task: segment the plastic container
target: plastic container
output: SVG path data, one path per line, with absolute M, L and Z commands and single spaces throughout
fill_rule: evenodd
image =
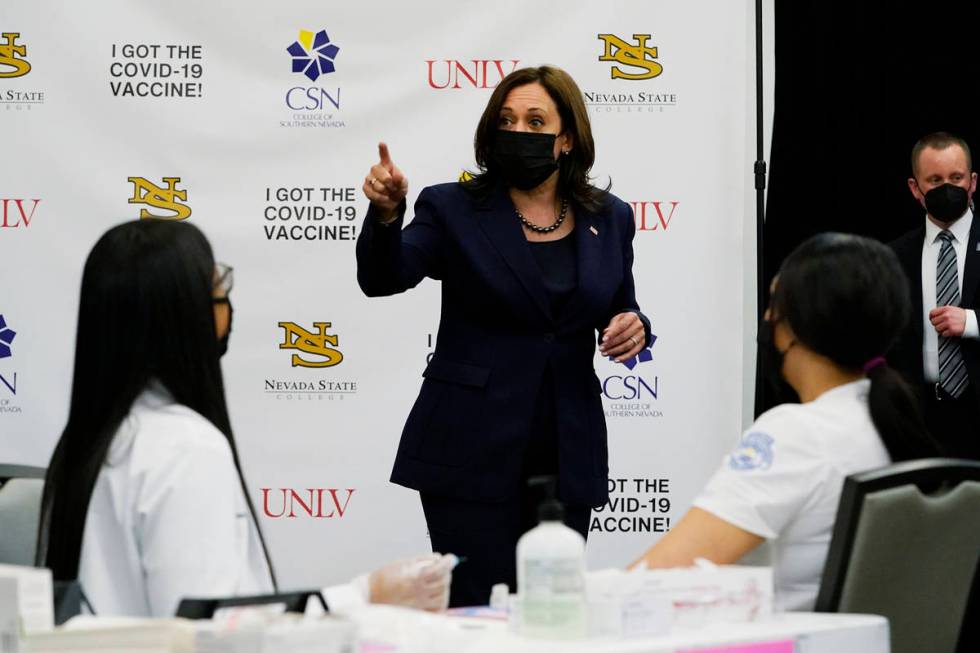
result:
M 531 479 L 531 484 L 544 486 L 548 494 L 539 507 L 539 525 L 523 535 L 517 545 L 518 600 L 517 620 L 518 632 L 529 637 L 553 639 L 572 639 L 586 637 L 588 626 L 585 578 L 585 540 L 580 534 L 562 524 L 563 508 L 555 497 L 555 480 L 552 476 Z

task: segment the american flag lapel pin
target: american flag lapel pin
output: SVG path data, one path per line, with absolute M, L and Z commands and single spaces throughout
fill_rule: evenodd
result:
M 596 228 L 594 226 L 590 226 L 589 229 L 594 235 L 598 236 L 598 232 Z M 980 250 L 980 243 L 978 243 L 978 250 Z

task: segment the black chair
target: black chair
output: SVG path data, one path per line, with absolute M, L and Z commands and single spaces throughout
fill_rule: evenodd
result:
M 977 653 L 980 649 L 980 556 L 978 556 L 970 594 L 964 614 L 956 653 Z
M 55 624 L 60 626 L 75 616 L 82 614 L 84 605 L 88 606 L 88 602 L 78 581 L 53 581 L 53 596 Z
M 211 619 L 217 610 L 224 608 L 281 604 L 286 612 L 303 613 L 311 596 L 317 598 L 324 611 L 328 611 L 327 603 L 321 593 L 315 590 L 309 590 L 284 593 L 249 596 L 239 596 L 224 598 L 185 598 L 180 601 L 176 613 L 176 617 L 191 619 Z
M 816 611 L 881 614 L 889 619 L 893 653 L 954 653 L 963 623 L 969 618 L 967 607 L 980 551 L 980 462 L 954 459 L 928 459 L 901 463 L 846 478 L 816 605 Z
M 0 563 L 30 566 L 34 565 L 41 499 L 44 484 L 45 469 L 19 465 L 0 465 L 0 526 Z
M 45 479 L 46 469 L 37 467 L 11 464 L 0 464 L 0 486 L 10 479 L 19 478 L 24 478 Z

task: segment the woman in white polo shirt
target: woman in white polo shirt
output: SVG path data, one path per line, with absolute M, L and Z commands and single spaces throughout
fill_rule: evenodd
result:
M 690 565 L 696 557 L 722 564 L 734 562 L 764 541 L 771 539 L 777 610 L 804 610 L 813 608 L 845 476 L 898 461 L 937 455 L 938 450 L 927 433 L 913 396 L 896 371 L 889 368 L 884 357 L 910 315 L 909 289 L 893 252 L 875 240 L 840 234 L 822 234 L 803 243 L 783 262 L 759 340 L 764 362 L 771 377 L 784 379 L 798 394 L 801 404 L 783 404 L 760 415 L 723 462 L 684 518 L 636 562 L 653 568 Z
M 82 279 L 73 383 L 68 421 L 49 464 L 44 492 L 38 562 L 52 570 L 55 580 L 78 580 L 97 615 L 172 616 L 182 598 L 272 593 L 276 585 L 271 563 L 242 474 L 225 402 L 219 357 L 226 351 L 231 325 L 231 268 L 215 263 L 206 237 L 192 224 L 143 219 L 113 227 L 101 237 L 87 259 Z M 334 609 L 367 600 L 436 610 L 446 608 L 453 558 L 434 555 L 391 564 L 349 584 L 326 588 L 327 601 Z

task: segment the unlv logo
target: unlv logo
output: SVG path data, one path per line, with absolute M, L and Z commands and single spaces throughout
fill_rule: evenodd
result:
M 339 350 L 326 346 L 338 347 L 338 335 L 327 335 L 326 331 L 332 326 L 330 322 L 313 323 L 314 328 L 319 330 L 318 334 L 311 332 L 292 322 L 279 322 L 278 326 L 284 329 L 283 342 L 279 344 L 279 349 L 294 349 L 315 357 L 313 360 L 294 353 L 291 358 L 292 367 L 322 368 L 335 366 L 343 360 L 343 355 Z
M 26 55 L 26 45 L 15 45 L 16 40 L 20 37 L 20 33 L 4 32 L 2 36 L 6 43 L 0 43 L 0 66 L 7 68 L 0 68 L 0 78 L 16 78 L 26 75 L 31 69 L 31 64 L 24 58 Z
M 667 231 L 679 202 L 675 201 L 631 201 L 629 203 L 633 211 L 637 232 L 652 231 Z
M 133 196 L 127 200 L 129 204 L 144 204 L 157 209 L 173 212 L 169 214 L 155 213 L 146 208 L 141 208 L 139 217 L 143 219 L 152 218 L 178 221 L 187 219 L 191 214 L 191 207 L 176 200 L 187 201 L 187 191 L 177 189 L 177 185 L 182 179 L 178 177 L 162 178 L 166 188 L 158 186 L 142 177 L 128 177 L 128 181 L 133 183 Z
M 521 60 L 471 60 L 467 61 L 451 60 L 426 60 L 428 71 L 428 85 L 434 89 L 450 89 L 470 88 L 491 89 L 496 87 L 504 77 L 516 69 Z
M 15 228 L 19 227 L 28 228 L 30 225 L 38 205 L 41 199 L 24 199 L 2 198 L 2 223 L 0 223 L 0 228 Z
M 655 61 L 658 55 L 658 47 L 646 47 L 647 40 L 651 38 L 651 34 L 634 34 L 633 38 L 638 42 L 634 45 L 612 34 L 599 34 L 598 39 L 604 42 L 604 53 L 599 57 L 599 61 L 610 62 L 614 61 L 625 66 L 642 70 L 642 72 L 635 71 L 627 72 L 616 66 L 611 66 L 611 79 L 644 80 L 659 76 L 663 71 L 662 65 Z
M 294 519 L 303 515 L 296 512 L 305 513 L 308 517 L 316 519 L 325 519 L 342 518 L 347 510 L 352 496 L 356 490 L 351 488 L 341 490 L 337 488 L 309 488 L 302 490 L 298 490 L 290 488 L 261 488 L 263 500 L 263 512 L 267 517 L 275 519 L 284 518 Z M 280 496 L 281 502 L 270 497 L 272 492 Z M 346 492 L 346 496 L 342 500 L 338 493 Z M 276 508 L 275 513 L 272 506 Z

